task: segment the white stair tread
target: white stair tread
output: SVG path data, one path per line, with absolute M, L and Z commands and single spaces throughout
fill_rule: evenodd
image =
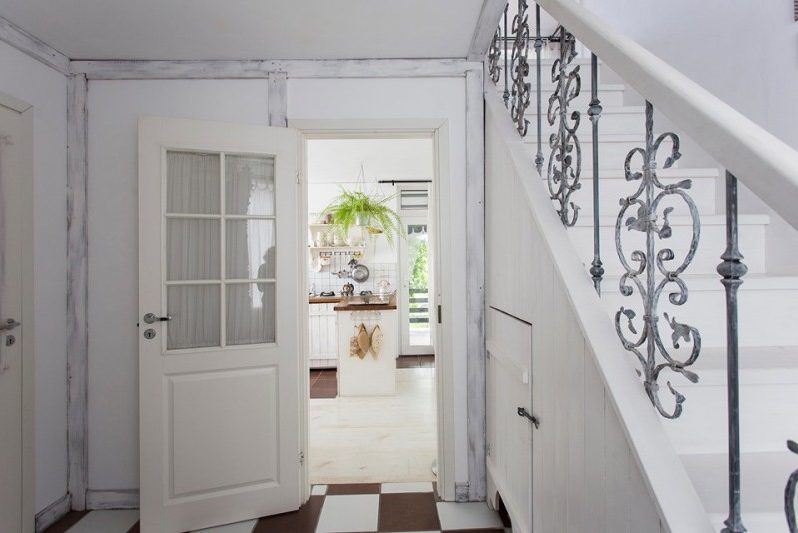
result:
M 798 346 L 776 346 L 754 347 L 741 346 L 739 350 L 739 368 L 747 370 L 798 369 Z M 690 368 L 703 372 L 717 370 L 725 372 L 727 363 L 727 351 L 725 347 L 703 347 L 698 361 Z
M 605 91 L 609 92 L 612 91 L 624 91 L 626 87 L 622 84 L 609 84 L 599 83 L 598 88 L 598 92 Z M 494 84 L 497 90 L 501 93 L 503 93 L 504 89 L 503 81 L 500 79 L 498 83 Z M 582 93 L 587 86 L 589 93 L 590 83 L 589 79 L 586 84 L 584 79 L 582 82 Z M 507 88 L 512 92 L 512 82 Z M 529 109 L 533 108 L 534 104 L 534 99 L 533 99 Z M 548 95 L 545 96 L 547 97 L 542 100 L 546 102 Z M 533 87 L 533 93 L 537 89 Z M 545 75 L 543 79 L 548 79 Z
M 641 133 L 601 133 L 599 143 L 638 143 L 643 144 L 645 141 L 645 135 L 642 131 Z M 537 140 L 534 122 L 530 124 L 527 135 L 523 139 L 524 144 L 536 144 Z M 580 136 L 580 142 L 582 146 L 591 145 L 591 136 L 590 132 L 586 130 L 584 136 Z M 544 148 L 549 137 L 544 132 Z
M 798 275 L 779 275 L 764 273 L 766 274 L 749 274 L 744 277 L 740 290 L 798 290 Z M 679 277 L 684 280 L 689 291 L 724 290 L 719 274 L 683 274 Z M 618 282 L 621 276 L 606 276 L 602 284 L 602 291 L 618 292 Z M 722 308 L 719 312 L 723 312 Z
M 738 225 L 768 225 L 771 218 L 767 215 L 753 214 L 755 215 L 738 215 Z M 718 225 L 725 225 L 726 222 L 725 215 L 700 215 L 701 226 Z M 669 220 L 670 226 L 692 226 L 692 217 L 685 215 L 670 215 Z M 615 226 L 618 217 L 601 216 L 599 219 L 600 226 Z M 592 217 L 579 217 L 574 227 L 588 226 L 593 227 L 593 222 Z M 635 214 L 631 209 L 628 213 Z M 722 251 L 720 249 L 718 256 Z
M 645 111 L 645 106 L 603 106 L 601 116 L 620 114 L 639 114 L 643 118 Z M 526 116 L 537 116 L 536 108 L 533 109 L 531 105 L 527 110 Z M 587 117 L 586 109 L 572 109 L 575 111 L 581 111 L 584 116 Z M 542 110 L 542 115 L 547 116 L 547 111 L 545 106 Z
M 787 451 L 782 452 L 767 452 L 747 453 L 743 450 L 741 456 L 742 506 L 743 512 L 756 512 L 765 513 L 778 512 L 783 509 L 783 492 L 788 477 L 798 466 L 798 456 Z M 727 489 L 728 461 L 726 453 L 711 453 L 707 454 L 685 454 L 680 457 L 708 513 L 722 513 L 727 507 Z
M 785 516 L 783 512 L 774 512 L 772 513 L 745 513 L 743 517 L 743 523 L 749 533 L 788 533 L 788 530 Z M 710 514 L 710 520 L 717 531 L 721 531 L 724 527 L 724 519 L 725 521 L 729 513 L 719 513 L 717 514 Z
M 666 169 L 657 169 L 657 176 L 660 178 L 669 178 L 673 179 L 680 178 L 716 178 L 720 175 L 720 171 L 715 168 L 674 167 Z M 618 168 L 600 168 L 599 180 L 608 179 L 620 179 L 625 180 L 625 173 L 624 169 Z M 592 179 L 592 170 L 586 173 L 584 171 L 581 177 L 583 181 Z

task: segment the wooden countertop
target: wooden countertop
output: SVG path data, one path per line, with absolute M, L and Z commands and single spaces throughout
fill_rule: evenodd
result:
M 372 311 L 393 310 L 397 310 L 396 300 L 396 296 L 394 293 L 387 304 L 351 304 L 349 301 L 350 298 L 355 299 L 361 298 L 359 296 L 345 297 L 341 299 L 340 303 L 334 307 L 334 311 Z
M 341 296 L 309 296 L 309 304 L 318 304 L 337 303 L 341 302 L 342 298 Z

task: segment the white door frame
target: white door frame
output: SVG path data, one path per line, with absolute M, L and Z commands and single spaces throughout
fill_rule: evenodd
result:
M 300 166 L 301 180 L 299 217 L 302 224 L 307 224 L 307 141 L 313 139 L 372 138 L 396 139 L 427 138 L 434 142 L 434 170 L 432 193 L 437 209 L 434 227 L 437 234 L 435 256 L 435 288 L 441 299 L 435 303 L 451 310 L 451 276 L 437 274 L 451 271 L 451 254 L 440 252 L 441 246 L 452 241 L 450 224 L 439 224 L 440 220 L 450 220 L 451 182 L 449 167 L 449 125 L 446 119 L 289 119 L 288 126 L 300 131 Z M 454 378 L 452 354 L 453 333 L 449 324 L 438 324 L 438 337 L 440 341 L 435 347 L 435 368 L 436 382 L 438 493 L 445 501 L 455 500 L 455 481 Z M 303 450 L 308 454 L 308 379 L 301 382 L 303 408 L 301 412 L 300 437 Z M 300 323 L 303 353 L 308 353 L 308 303 L 303 294 L 298 296 L 302 301 Z M 308 465 L 309 461 L 305 459 L 302 470 L 303 501 L 310 497 Z M 299 251 L 300 275 L 307 279 L 306 243 L 301 243 Z M 299 360 L 301 377 L 308 374 L 308 361 L 302 356 Z M 431 319 L 436 314 L 431 311 Z
M 35 444 L 34 437 L 35 374 L 34 325 L 35 318 L 34 307 L 34 181 L 33 158 L 33 106 L 8 95 L 0 93 L 0 105 L 20 114 L 22 127 L 20 134 L 21 140 L 16 146 L 22 162 L 21 169 L 21 208 L 22 254 L 21 260 L 22 274 L 22 310 L 20 319 L 22 326 L 14 332 L 19 337 L 22 344 L 21 356 L 22 360 L 22 411 L 21 426 L 22 454 L 22 523 L 24 531 L 33 531 L 35 526 L 34 457 Z

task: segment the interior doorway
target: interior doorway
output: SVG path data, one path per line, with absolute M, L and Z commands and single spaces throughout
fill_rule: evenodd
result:
M 441 401 L 445 376 L 440 374 L 445 354 L 440 342 L 441 328 L 430 317 L 441 296 L 439 286 L 434 283 L 437 273 L 436 177 L 440 175 L 440 148 L 435 131 L 362 130 L 352 125 L 293 122 L 303 136 L 301 149 L 308 229 L 307 278 L 307 341 L 308 402 L 306 476 L 308 486 L 321 484 L 399 482 L 442 482 L 446 475 L 447 439 L 445 429 L 448 417 Z M 331 227 L 339 223 L 334 209 L 348 193 L 361 193 L 394 211 L 395 231 L 379 220 L 359 221 L 344 229 Z M 358 331 L 366 330 L 361 339 L 374 339 L 375 326 L 384 331 L 381 353 L 357 354 Z M 367 306 L 363 312 L 340 303 L 361 299 L 361 292 L 367 299 L 390 294 L 390 308 Z M 410 317 L 420 318 L 422 342 L 410 343 Z M 417 269 L 412 302 L 410 271 L 404 267 L 412 257 Z M 360 265 L 368 267 L 369 277 L 364 281 L 355 280 L 353 269 Z M 412 306 L 425 298 L 424 306 Z M 379 360 L 387 370 L 381 374 Z
M 33 362 L 32 225 L 32 112 L 29 106 L 15 99 L 0 95 L 0 429 L 0 477 L 3 481 L 0 485 L 0 531 L 33 531 Z

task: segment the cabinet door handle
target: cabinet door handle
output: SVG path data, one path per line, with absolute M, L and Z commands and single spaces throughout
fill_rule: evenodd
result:
M 517 414 L 521 417 L 526 418 L 532 422 L 536 429 L 539 429 L 540 422 L 535 416 L 529 413 L 526 409 L 522 407 L 517 407 Z

